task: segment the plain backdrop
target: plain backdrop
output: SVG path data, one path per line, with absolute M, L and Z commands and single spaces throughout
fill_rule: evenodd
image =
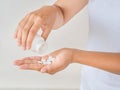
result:
M 14 32 L 20 20 L 28 13 L 41 7 L 45 5 L 49 5 L 53 4 L 56 0 L 0 0 L 0 88 L 40 88 L 40 89 L 41 90 L 41 88 L 47 89 L 47 88 L 54 89 L 60 89 L 58 88 L 65 89 L 70 89 L 68 88 L 74 89 L 78 89 L 80 84 L 80 75 L 81 65 L 79 64 L 74 64 L 70 65 L 64 70 L 54 75 L 43 74 L 39 72 L 33 71 L 29 71 L 19 70 L 19 68 L 13 65 L 13 61 L 17 59 L 19 59 L 23 57 L 28 56 L 39 55 L 30 51 L 23 51 L 22 48 L 18 47 L 16 42 L 13 37 Z M 45 54 L 60 48 L 67 47 L 73 48 L 84 49 L 87 41 L 88 29 L 88 21 L 87 8 L 84 8 L 83 10 L 70 20 L 67 24 L 55 31 L 51 32 L 48 39 L 47 38 L 48 47 L 47 52 L 43 54 Z

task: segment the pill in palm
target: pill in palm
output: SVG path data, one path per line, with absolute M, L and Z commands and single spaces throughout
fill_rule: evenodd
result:
M 52 62 L 43 62 L 44 65 L 52 64 Z
M 40 60 L 43 62 L 46 62 L 46 60 L 44 59 Z
M 40 64 L 44 64 L 45 65 L 52 64 L 52 62 L 56 59 L 54 58 L 50 56 L 49 56 L 47 60 L 43 59 L 37 62 Z

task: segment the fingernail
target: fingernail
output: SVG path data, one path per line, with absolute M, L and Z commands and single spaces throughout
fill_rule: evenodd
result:
M 24 48 L 23 46 L 23 50 L 26 50 L 25 46 Z
M 13 37 L 16 38 L 16 32 Z
M 15 34 L 14 36 L 15 40 L 17 37 Z
M 31 48 L 29 47 L 25 48 L 28 50 Z
M 47 72 L 46 68 L 45 68 L 41 69 L 42 74 L 43 73 L 46 73 Z
M 26 69 L 29 68 L 25 65 L 22 65 L 18 68 L 22 69 Z
M 19 44 L 18 42 L 18 46 L 21 46 L 20 42 Z
M 16 65 L 17 65 L 16 61 L 14 61 L 13 64 Z

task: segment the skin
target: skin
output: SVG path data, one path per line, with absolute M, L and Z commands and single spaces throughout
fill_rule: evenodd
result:
M 44 56 L 40 56 L 28 57 L 18 60 L 17 60 L 13 63 L 18 66 L 22 69 L 27 70 L 33 70 L 43 72 L 41 73 L 55 74 L 55 73 L 65 69 L 68 65 L 74 63 L 78 63 L 90 66 L 113 73 L 118 74 L 120 74 L 120 52 L 112 53 L 114 52 L 99 52 L 87 51 L 70 48 L 62 48 L 64 49 L 60 49 L 53 52 Z M 56 29 L 62 26 L 66 23 L 82 9 L 88 2 L 88 0 L 70 0 L 72 1 L 66 0 L 59 0 L 52 6 L 46 6 L 32 13 L 32 15 L 37 15 L 39 16 L 39 19 L 37 19 L 37 16 L 34 16 L 34 18 L 30 17 L 29 15 L 24 18 L 20 23 L 16 31 L 15 36 L 15 37 L 18 41 L 19 45 L 24 47 L 24 49 L 30 49 L 31 45 L 35 35 L 40 27 L 41 27 L 44 33 L 42 35 L 46 40 L 48 36 L 52 29 Z M 56 58 L 54 62 L 50 65 L 43 65 L 38 63 L 39 60 L 46 59 L 49 57 L 47 56 L 51 56 Z M 31 24 L 30 25 L 30 20 L 35 23 L 35 25 Z M 45 18 L 41 18 L 42 16 L 40 15 L 46 16 Z M 27 24 L 27 30 L 25 27 Z M 33 28 L 33 31 L 31 31 L 31 28 Z M 74 8 L 72 7 L 73 5 L 74 7 Z M 43 23 L 45 23 L 45 27 L 44 24 Z M 43 28 L 45 28 L 46 25 L 46 29 Z M 37 14 L 36 13 L 37 11 Z M 30 33 L 31 32 L 33 33 Z
M 29 50 L 31 47 L 32 42 L 36 34 L 40 28 L 41 28 L 43 32 L 42 35 L 43 38 L 46 39 L 51 31 L 55 22 L 55 20 L 57 13 L 57 9 L 55 7 L 51 6 L 45 6 L 41 8 L 26 15 L 24 19 L 23 17 L 23 20 L 20 22 L 14 35 L 15 39 L 17 39 L 18 45 L 18 46 L 22 46 L 24 50 Z
M 42 32 L 42 37 L 46 40 L 52 29 L 56 29 L 62 26 L 67 22 L 78 12 L 87 4 L 87 0 L 71 0 L 71 2 L 68 1 L 70 0 L 58 0 L 54 5 L 50 6 L 45 6 L 41 8 L 26 15 L 21 21 L 18 25 L 17 29 L 14 35 L 14 36 L 18 43 L 18 46 L 22 46 L 24 50 L 29 50 L 31 47 L 31 45 L 36 34 L 40 28 L 42 29 L 43 33 Z M 72 7 L 74 4 L 74 8 Z

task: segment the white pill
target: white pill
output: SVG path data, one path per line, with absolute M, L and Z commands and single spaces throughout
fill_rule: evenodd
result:
M 48 63 L 48 65 L 53 63 L 51 62 L 46 62 L 47 65 Z
M 56 59 L 51 56 L 49 56 L 47 60 L 43 59 L 40 61 L 38 61 L 38 63 L 46 65 L 52 64 L 52 62 Z
M 56 58 L 51 58 L 53 59 L 48 59 L 47 61 L 53 62 L 55 59 Z
M 51 64 L 51 62 L 43 62 L 44 65 Z
M 38 62 L 39 64 L 43 64 L 43 62 L 39 61 Z
M 50 56 L 49 55 L 48 59 L 52 59 L 54 57 Z
M 43 62 L 46 62 L 46 60 L 44 59 L 40 60 Z
M 50 55 L 47 61 L 54 61 L 56 59 L 54 58 L 51 56 Z

